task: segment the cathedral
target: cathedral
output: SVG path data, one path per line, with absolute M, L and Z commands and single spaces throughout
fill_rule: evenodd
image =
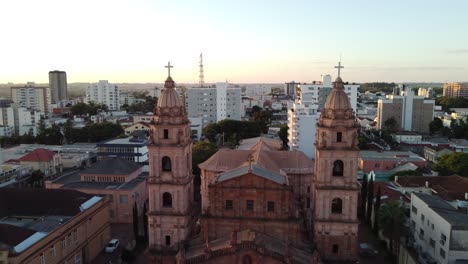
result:
M 317 124 L 316 153 L 315 160 L 311 160 L 302 151 L 280 151 L 265 139 L 260 139 L 257 144 L 249 149 L 221 149 L 209 159 L 198 165 L 201 171 L 200 206 L 194 202 L 194 178 L 192 174 L 192 144 L 190 138 L 190 124 L 185 109 L 185 104 L 176 91 L 168 64 L 168 76 L 154 112 L 150 130 L 148 191 L 149 197 L 148 225 L 149 235 L 149 262 L 154 263 L 322 263 L 357 260 L 358 226 L 357 211 L 359 186 L 357 182 L 358 150 L 358 128 L 350 102 L 344 90 L 342 78 L 338 75 Z

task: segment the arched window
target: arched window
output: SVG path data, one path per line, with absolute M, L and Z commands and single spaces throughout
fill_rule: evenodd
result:
M 172 195 L 170 193 L 166 192 L 164 193 L 163 194 L 163 207 L 170 208 L 172 207 Z
M 337 142 L 342 142 L 342 132 L 337 132 Z
M 333 164 L 333 174 L 331 175 L 336 176 L 343 176 L 343 169 L 344 165 L 343 161 L 339 160 L 336 160 Z
M 333 214 L 341 214 L 342 212 L 342 199 L 338 198 L 334 198 L 332 201 L 331 210 Z
M 165 171 L 171 171 L 171 161 L 169 157 L 165 156 L 164 158 L 163 156 L 162 163 L 162 170 Z

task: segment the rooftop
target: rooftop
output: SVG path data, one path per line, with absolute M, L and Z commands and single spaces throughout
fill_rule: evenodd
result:
M 220 182 L 224 181 L 244 175 L 248 173 L 251 173 L 279 184 L 285 184 L 287 183 L 287 179 L 285 175 L 282 175 L 269 170 L 254 164 L 251 167 L 251 169 L 249 165 L 231 170 L 220 174 L 215 178 L 215 182 Z
M 120 138 L 112 139 L 105 141 L 97 143 L 97 145 L 98 147 L 115 145 L 122 145 L 135 146 L 139 147 L 146 146 L 148 143 L 147 139 L 136 139 L 136 141 L 134 137 L 129 137 L 125 138 Z
M 101 200 L 102 198 L 72 190 L 32 189 L 18 189 L 0 188 L 0 244 L 6 245 L 13 253 L 18 253 L 28 248 L 67 221 Z
M 143 165 L 136 163 L 132 161 L 118 158 L 111 158 L 104 160 L 100 161 L 94 164 L 89 168 L 79 172 L 79 174 L 103 174 L 107 175 L 111 174 L 118 175 L 123 175 L 130 174 L 143 167 Z
M 468 230 L 468 215 L 466 212 L 462 212 L 456 209 L 447 202 L 435 195 L 426 194 L 422 193 L 412 193 L 425 203 L 433 210 L 439 215 L 452 225 L 452 229 L 457 229 Z
M 365 151 L 360 151 L 360 158 L 363 160 L 394 160 L 398 159 L 399 160 L 404 160 L 408 162 L 417 161 L 424 161 L 426 160 L 415 153 L 410 151 L 381 151 L 363 150 Z
M 148 176 L 148 172 L 143 172 L 138 176 L 134 179 L 128 182 L 95 182 L 75 181 L 71 181 L 63 185 L 61 189 L 92 189 L 107 190 L 112 189 L 127 190 L 131 190 L 137 186 L 141 183 L 146 181 Z
M 281 173 L 284 172 L 294 174 L 309 174 L 313 173 L 314 161 L 310 159 L 301 151 L 280 151 L 270 146 L 268 142 L 262 139 L 249 149 L 221 149 L 207 160 L 199 165 L 200 169 L 219 172 L 217 173 L 228 171 L 237 168 L 245 166 L 249 164 L 248 159 L 250 155 L 253 159 L 252 163 L 277 173 Z
M 38 148 L 20 158 L 19 161 L 34 162 L 47 162 L 53 160 L 54 157 L 56 153 L 52 151 L 42 148 Z
M 433 191 L 433 193 L 445 200 L 464 200 L 466 191 L 468 193 L 468 179 L 457 175 L 450 176 L 399 176 L 396 180 L 397 184 L 403 187 L 424 187 L 427 181 L 430 187 Z

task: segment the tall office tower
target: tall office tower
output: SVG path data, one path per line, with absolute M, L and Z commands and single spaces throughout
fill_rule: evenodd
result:
M 49 71 L 49 86 L 51 94 L 51 103 L 54 104 L 58 103 L 59 101 L 66 100 L 68 99 L 67 94 L 67 76 L 65 71 L 61 71 L 56 70 L 52 71 Z
M 49 113 L 50 97 L 50 92 L 48 87 L 41 87 L 37 86 L 34 82 L 29 82 L 24 86 L 15 87 L 11 87 L 11 97 L 13 102 L 18 104 L 22 107 L 37 111 L 44 113 Z
M 97 83 L 92 84 L 87 88 L 86 95 L 86 99 L 88 103 L 93 102 L 107 105 L 109 110 L 120 110 L 120 94 L 118 86 L 110 83 L 106 80 L 101 80 Z

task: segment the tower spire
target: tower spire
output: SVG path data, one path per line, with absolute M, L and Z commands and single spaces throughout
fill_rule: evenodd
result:
M 204 87 L 204 77 L 203 60 L 203 53 L 200 54 L 199 69 L 199 83 L 200 87 Z

